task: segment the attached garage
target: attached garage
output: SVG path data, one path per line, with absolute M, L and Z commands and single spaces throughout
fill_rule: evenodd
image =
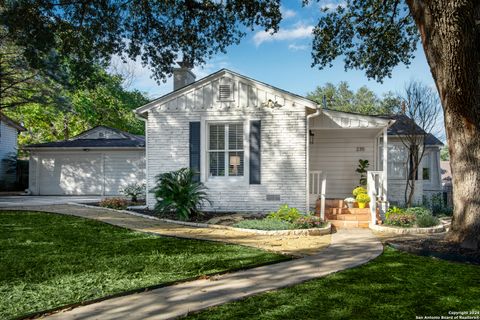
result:
M 40 144 L 30 145 L 26 149 L 30 150 L 29 189 L 32 194 L 37 195 L 119 195 L 122 187 L 132 183 L 145 183 L 145 142 L 144 137 L 134 135 L 111 128 L 100 126 L 85 132 L 70 140 Z

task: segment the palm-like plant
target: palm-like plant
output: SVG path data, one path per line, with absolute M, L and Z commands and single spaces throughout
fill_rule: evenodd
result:
M 183 168 L 179 170 L 161 174 L 156 177 L 157 181 L 157 184 L 153 191 L 157 200 L 155 207 L 156 211 L 161 214 L 163 213 L 176 212 L 178 218 L 182 220 L 187 220 L 192 215 L 199 213 L 199 207 L 206 202 L 211 203 L 207 196 L 206 191 L 207 188 L 201 182 L 197 182 L 194 180 L 195 172 L 188 168 Z

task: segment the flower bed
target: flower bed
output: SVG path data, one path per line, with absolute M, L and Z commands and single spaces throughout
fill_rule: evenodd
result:
M 440 220 L 435 216 L 432 213 L 429 209 L 422 207 L 413 207 L 404 209 L 393 206 L 387 211 L 385 220 L 383 226 L 371 225 L 370 228 L 376 231 L 401 234 L 432 233 L 443 232 L 445 229 Z
M 271 232 L 275 234 L 314 234 L 327 234 L 330 230 L 330 225 L 321 220 L 320 218 L 311 214 L 302 214 L 297 208 L 292 208 L 285 204 L 280 207 L 278 211 L 270 213 L 265 219 L 245 220 L 235 223 L 233 227 L 243 230 L 251 230 L 262 231 L 256 233 L 266 233 Z

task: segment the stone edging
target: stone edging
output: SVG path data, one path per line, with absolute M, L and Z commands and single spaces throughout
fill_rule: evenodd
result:
M 164 222 L 169 223 L 193 227 L 204 228 L 218 229 L 231 230 L 237 231 L 257 234 L 264 235 L 281 236 L 290 235 L 308 235 L 313 236 L 331 234 L 331 224 L 332 223 L 328 222 L 326 227 L 318 228 L 303 229 L 285 230 L 262 230 L 239 228 L 228 226 L 212 224 L 181 221 L 166 219 L 159 218 L 152 216 L 139 213 L 127 210 L 120 210 L 109 208 L 88 205 L 84 204 L 75 203 L 67 203 L 70 205 L 74 205 L 83 207 L 87 208 L 100 209 L 123 213 L 127 214 Z
M 443 224 L 432 227 L 424 228 L 407 228 L 395 227 L 379 225 L 375 225 L 371 223 L 370 222 L 369 227 L 369 228 L 374 231 L 385 233 L 406 234 L 427 234 L 440 233 L 445 231 L 445 228 Z

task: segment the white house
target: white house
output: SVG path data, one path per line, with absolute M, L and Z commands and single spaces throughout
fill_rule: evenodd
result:
M 0 189 L 7 189 L 14 185 L 16 181 L 16 175 L 15 168 L 11 166 L 16 164 L 12 160 L 16 159 L 18 150 L 17 139 L 19 132 L 27 130 L 22 126 L 0 112 Z
M 144 137 L 135 135 L 112 128 L 103 126 L 99 126 L 82 133 L 70 140 L 30 145 L 24 148 L 30 151 L 29 172 L 29 189 L 32 195 L 103 195 L 108 196 L 119 195 L 122 187 L 132 183 L 143 183 L 145 179 L 145 142 Z
M 389 176 L 390 171 L 397 172 L 396 162 L 389 160 L 390 154 L 402 153 L 401 148 L 381 148 L 384 143 L 389 144 L 388 130 L 394 125 L 395 119 L 347 113 L 323 109 L 316 102 L 228 70 L 223 69 L 197 81 L 189 68 L 181 67 L 174 70 L 174 91 L 136 109 L 137 115 L 146 122 L 146 171 L 147 191 L 154 187 L 156 175 L 188 166 L 200 173 L 198 178 L 206 185 L 212 204 L 206 210 L 225 211 L 268 211 L 277 209 L 283 203 L 305 210 L 310 210 L 318 198 L 342 199 L 350 195 L 353 188 L 357 186 L 359 178 L 355 171 L 359 159 L 369 159 L 368 188 L 372 198 L 371 207 L 373 220 L 376 202 L 372 199 L 401 201 L 395 178 L 390 181 Z M 147 194 L 147 204 L 151 209 L 156 202 L 152 193 Z

